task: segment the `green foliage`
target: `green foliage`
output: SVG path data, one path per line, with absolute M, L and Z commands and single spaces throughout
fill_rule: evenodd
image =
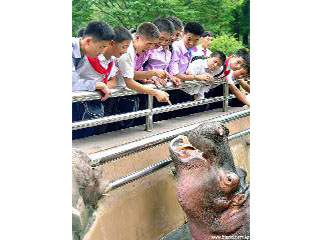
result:
M 185 23 L 189 21 L 196 21 L 202 24 L 206 31 L 212 31 L 215 35 L 234 34 L 237 39 L 249 40 L 249 10 L 250 0 L 72 0 L 73 7 L 72 12 L 73 34 L 79 31 L 80 28 L 85 26 L 90 20 L 99 20 L 107 22 L 112 26 L 121 25 L 129 29 L 133 27 L 135 28 L 141 23 L 147 21 L 152 22 L 155 17 L 173 15 L 178 17 Z
M 237 40 L 234 36 L 223 34 L 223 35 L 216 37 L 213 39 L 212 44 L 210 48 L 211 51 L 215 51 L 218 50 L 223 52 L 228 56 L 232 55 L 234 52 L 241 48 L 244 48 L 244 46 L 242 42 Z
M 94 10 L 93 10 L 91 1 L 87 0 L 72 0 L 72 35 L 75 36 L 76 36 L 78 32 L 81 28 L 86 26 L 88 22 L 90 22 L 94 13 Z

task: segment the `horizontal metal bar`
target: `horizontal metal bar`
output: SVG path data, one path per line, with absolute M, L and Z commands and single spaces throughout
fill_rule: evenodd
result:
M 245 109 L 247 110 L 242 110 L 237 112 L 231 113 L 227 113 L 221 116 L 217 116 L 209 119 L 192 124 L 173 130 L 165 132 L 149 137 L 145 137 L 126 144 L 92 154 L 90 154 L 91 164 L 92 166 L 96 166 L 112 160 L 116 158 L 122 157 L 130 154 L 136 152 L 143 150 L 152 146 L 160 144 L 168 141 L 174 138 L 179 135 L 186 134 L 193 129 L 202 124 L 206 122 L 217 121 L 224 123 L 230 122 L 250 115 L 250 109 Z
M 168 112 L 191 107 L 198 106 L 215 102 L 223 101 L 224 99 L 224 97 L 222 96 L 220 97 L 209 98 L 198 100 L 190 101 L 182 103 L 179 103 L 174 105 L 166 106 L 155 108 L 152 111 L 153 114 L 157 114 L 161 113 Z
M 228 140 L 231 141 L 235 139 L 240 138 L 246 136 L 250 134 L 250 128 L 246 129 L 240 132 L 233 134 L 228 137 Z
M 198 86 L 209 86 L 210 84 L 203 81 L 197 81 L 195 80 L 191 81 L 183 81 L 179 87 L 174 86 L 172 82 L 168 82 L 166 87 L 159 88 L 161 90 L 165 91 L 179 89 L 185 89 L 192 88 Z M 76 102 L 87 101 L 97 100 L 101 99 L 101 95 L 97 92 L 81 91 L 77 92 L 73 92 L 72 95 L 72 103 Z M 113 95 L 109 97 L 117 97 L 124 96 L 142 94 L 128 88 L 124 86 L 122 87 L 111 88 L 110 90 L 112 94 Z M 154 84 L 143 84 L 144 86 L 155 89 L 157 88 Z M 225 82 L 226 81 L 215 81 L 214 83 L 218 85 L 219 85 Z
M 214 98 L 211 98 L 193 101 L 167 106 L 151 109 L 140 110 L 138 111 L 127 113 L 114 115 L 101 118 L 94 119 L 82 121 L 73 122 L 72 125 L 72 130 L 76 130 L 91 127 L 97 126 L 109 123 L 125 120 L 132 119 L 145 116 L 152 112 L 152 114 L 157 114 L 176 110 L 205 104 L 213 102 L 223 101 L 224 97 L 218 97 Z M 230 95 L 228 99 L 234 98 L 234 95 Z
M 142 117 L 148 115 L 148 113 L 151 111 L 148 109 L 144 109 L 146 110 L 141 110 L 139 111 L 121 114 L 109 116 L 101 118 L 83 121 L 75 122 L 72 123 L 72 130 L 76 130 L 84 128 L 92 127 L 114 122 Z
M 120 178 L 110 183 L 111 184 L 107 187 L 111 190 L 110 191 L 120 187 L 129 183 L 136 180 L 155 172 L 156 171 L 168 165 L 172 162 L 171 158 L 168 158 L 152 165 L 143 169 L 136 171 L 126 176 Z
M 129 174 L 111 182 L 108 187 L 106 192 L 108 192 L 120 187 L 129 183 L 137 180 L 143 177 L 153 173 L 165 167 L 171 163 L 172 159 L 170 157 L 166 159 L 142 169 Z M 241 137 L 249 134 L 251 129 L 247 129 L 245 130 L 229 136 L 228 139 L 230 141 Z

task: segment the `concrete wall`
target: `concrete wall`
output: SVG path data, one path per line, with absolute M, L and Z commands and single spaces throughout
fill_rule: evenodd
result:
M 171 170 L 171 164 L 155 173 L 124 186 L 111 192 L 100 201 L 96 220 L 86 236 L 85 240 L 148 240 L 159 239 L 180 226 L 185 222 L 186 218 L 176 198 L 176 182 Z M 148 166 L 154 163 L 165 159 L 169 156 L 168 143 L 166 143 L 110 162 L 103 165 L 104 176 L 110 180 L 113 180 L 137 170 Z M 236 165 L 240 166 L 247 170 L 250 177 L 249 158 L 249 136 L 242 139 L 233 140 L 230 144 Z M 247 117 L 230 123 L 226 125 L 230 129 L 230 134 L 241 131 L 249 127 L 249 117 Z

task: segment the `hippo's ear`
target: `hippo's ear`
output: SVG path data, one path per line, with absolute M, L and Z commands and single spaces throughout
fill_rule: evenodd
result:
M 243 204 L 246 200 L 246 194 L 238 194 L 234 196 L 232 200 L 232 203 L 230 203 L 234 206 L 239 206 Z

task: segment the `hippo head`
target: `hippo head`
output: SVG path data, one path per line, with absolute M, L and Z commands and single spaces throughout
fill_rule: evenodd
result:
M 246 174 L 244 170 L 235 167 L 233 157 L 228 142 L 229 131 L 223 124 L 216 122 L 212 122 L 203 124 L 191 131 L 188 137 L 184 136 L 179 136 L 171 141 L 170 146 L 170 153 L 176 169 L 178 180 L 178 188 L 177 193 L 179 202 L 188 217 L 189 223 L 204 224 L 210 228 L 222 232 L 234 229 L 229 226 L 235 226 L 232 222 L 226 223 L 229 221 L 227 215 L 233 214 L 236 206 L 241 207 L 246 201 L 249 194 L 249 188 L 245 182 Z M 191 231 L 195 231 L 193 228 L 191 225 Z

